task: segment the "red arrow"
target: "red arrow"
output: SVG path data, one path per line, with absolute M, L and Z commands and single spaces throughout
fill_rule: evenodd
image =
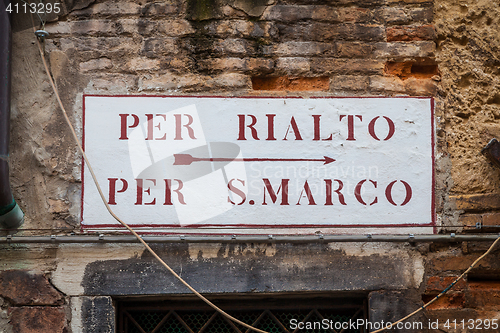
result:
M 319 161 L 324 162 L 324 165 L 334 162 L 336 160 L 326 156 L 322 159 L 312 159 L 290 158 L 200 158 L 194 157 L 189 154 L 174 154 L 174 161 L 173 165 L 189 165 L 194 162 L 203 161 L 222 162 L 241 161 L 245 162 L 262 161 Z

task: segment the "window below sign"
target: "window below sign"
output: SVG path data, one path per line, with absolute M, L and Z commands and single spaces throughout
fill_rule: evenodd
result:
M 368 331 L 361 323 L 367 321 L 366 300 L 362 297 L 349 298 L 329 297 L 317 297 L 301 298 L 288 296 L 251 298 L 242 295 L 238 297 L 211 299 L 219 306 L 237 319 L 267 332 L 277 333 L 298 332 L 328 332 L 363 333 Z M 191 297 L 179 297 L 160 301 L 144 300 L 137 301 L 126 299 L 118 302 L 117 332 L 124 333 L 251 333 L 249 329 L 230 321 L 200 301 Z

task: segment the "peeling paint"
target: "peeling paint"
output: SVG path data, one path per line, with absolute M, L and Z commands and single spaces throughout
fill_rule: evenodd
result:
M 60 245 L 57 254 L 57 265 L 55 271 L 53 272 L 51 281 L 56 288 L 66 294 L 74 296 L 83 294 L 84 289 L 81 284 L 86 266 L 90 263 L 97 261 L 110 260 L 110 259 L 119 260 L 123 260 L 139 256 L 143 250 L 143 246 L 138 244 L 137 245 L 129 244 L 125 245 L 119 244 L 109 244 L 98 246 L 92 245 L 72 244 Z

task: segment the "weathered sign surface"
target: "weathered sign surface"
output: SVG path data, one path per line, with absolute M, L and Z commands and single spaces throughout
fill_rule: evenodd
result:
M 195 231 L 199 233 L 240 231 L 258 233 L 270 229 L 286 232 L 316 228 L 345 233 L 362 233 L 373 229 L 381 232 L 401 233 L 432 232 L 434 223 L 434 153 L 433 101 L 429 98 L 264 98 L 125 96 L 88 96 L 84 97 L 84 146 L 108 201 L 115 212 L 131 225 L 163 232 Z M 82 212 L 82 227 L 87 228 L 113 227 L 118 224 L 107 212 L 85 166 L 83 171 Z

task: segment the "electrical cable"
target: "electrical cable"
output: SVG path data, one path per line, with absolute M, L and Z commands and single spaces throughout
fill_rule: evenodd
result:
M 134 235 L 155 258 L 176 278 L 198 297 L 220 314 L 229 319 L 251 330 L 262 333 L 267 333 L 267 332 L 256 328 L 241 321 L 231 316 L 211 302 L 201 294 L 177 274 L 169 265 L 165 263 L 147 243 L 130 227 L 115 214 L 107 202 L 89 161 L 79 141 L 78 136 L 75 131 L 59 96 L 58 91 L 54 83 L 47 65 L 41 44 L 37 37 L 37 45 L 50 83 L 55 94 L 56 98 L 79 149 L 88 168 L 101 198 L 110 215 Z M 390 329 L 395 325 L 413 316 L 426 308 L 445 294 L 473 268 L 476 264 L 493 251 L 494 248 L 500 240 L 499 236 L 492 244 L 487 251 L 472 263 L 467 270 L 463 273 L 438 295 L 430 301 L 418 309 L 408 315 L 393 323 L 371 333 L 378 333 Z M 36 30 L 32 16 L 33 27 L 34 33 Z
M 256 332 L 267 333 L 266 331 L 258 329 L 235 318 L 218 307 L 202 295 L 175 272 L 168 264 L 164 262 L 148 244 L 143 240 L 139 234 L 138 234 L 115 214 L 107 202 L 89 161 L 79 141 L 78 136 L 75 131 L 60 98 L 58 91 L 51 76 L 44 54 L 44 53 L 41 45 L 37 37 L 37 44 L 48 78 L 65 119 L 77 144 L 79 150 L 90 172 L 97 189 L 102 200 L 111 216 L 127 229 L 131 233 L 135 236 L 154 257 L 176 278 L 198 297 L 224 317 Z M 33 29 L 35 33 L 36 30 L 32 15 Z
M 468 269 L 457 278 L 446 288 L 443 291 L 430 301 L 422 306 L 418 309 L 406 316 L 395 322 L 390 324 L 385 327 L 378 330 L 371 332 L 374 333 L 378 333 L 391 328 L 401 322 L 402 322 L 418 313 L 426 308 L 441 297 L 446 293 L 459 281 L 480 261 L 491 252 L 492 252 L 494 248 L 500 240 L 499 236 L 492 244 L 486 252 L 478 258 L 470 265 Z

